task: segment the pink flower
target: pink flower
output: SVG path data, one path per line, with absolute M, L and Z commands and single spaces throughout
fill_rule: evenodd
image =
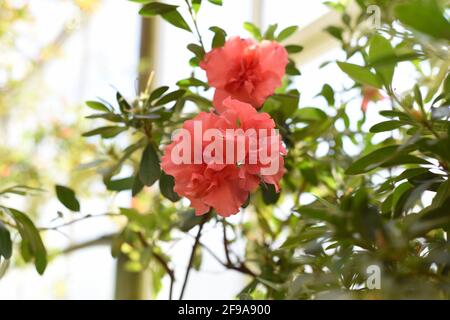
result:
M 204 59 L 199 66 L 206 71 L 209 84 L 216 89 L 213 102 L 214 106 L 219 112 L 223 112 L 223 102 L 225 98 L 230 97 L 250 104 L 256 108 L 260 108 L 268 97 L 274 93 L 276 88 L 281 86 L 286 66 L 288 63 L 288 54 L 284 47 L 273 41 L 264 41 L 260 44 L 248 39 L 242 39 L 238 37 L 233 37 L 225 43 L 224 47 L 214 49 L 205 55 Z
M 238 213 L 241 207 L 247 199 L 250 193 L 256 190 L 261 182 L 274 185 L 278 193 L 280 187 L 279 182 L 285 172 L 283 157 L 286 153 L 279 136 L 275 130 L 275 123 L 267 113 L 258 113 L 251 105 L 227 98 L 223 103 L 223 113 L 219 115 L 213 112 L 206 113 L 202 112 L 193 119 L 185 122 L 180 133 L 174 137 L 173 141 L 166 149 L 162 161 L 162 168 L 169 175 L 173 176 L 175 181 L 174 191 L 181 196 L 188 198 L 197 215 L 206 214 L 212 207 L 221 216 L 226 217 Z M 202 154 L 201 162 L 195 163 L 196 143 Z M 188 163 L 180 163 L 176 156 L 181 149 L 181 155 Z M 215 133 L 214 139 L 207 138 L 210 132 Z M 197 137 L 199 127 L 202 127 L 201 137 Z M 212 141 L 217 148 L 211 153 Z M 261 154 L 269 155 L 264 159 Z
M 366 86 L 365 84 L 362 89 L 362 94 L 363 98 L 361 106 L 361 109 L 364 113 L 367 112 L 368 106 L 370 102 L 377 102 L 384 99 L 385 98 L 377 88 L 370 86 Z

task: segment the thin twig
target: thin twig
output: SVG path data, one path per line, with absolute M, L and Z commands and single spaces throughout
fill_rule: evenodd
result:
M 208 218 L 208 215 L 204 215 L 202 221 L 199 226 L 199 230 L 198 230 L 192 250 L 188 265 L 187 267 L 185 276 L 183 284 L 180 295 L 179 300 L 182 300 L 185 291 L 189 276 L 195 256 L 197 248 L 199 244 L 202 230 L 204 225 Z
M 103 217 L 107 217 L 108 216 L 113 217 L 117 217 L 122 216 L 121 214 L 111 213 L 103 213 L 105 214 L 100 214 L 96 215 L 88 214 L 84 216 L 70 221 L 53 227 L 42 227 L 38 229 L 41 231 L 55 231 L 61 228 L 66 227 L 79 222 L 83 221 L 87 219 Z
M 224 219 L 222 220 L 223 230 L 223 240 L 225 255 L 227 262 L 230 265 L 232 265 L 231 259 L 230 257 L 228 244 L 229 244 L 226 233 L 226 223 Z
M 169 266 L 166 260 L 159 254 L 153 250 L 151 245 L 150 245 L 142 232 L 139 232 L 138 235 L 141 242 L 144 246 L 146 248 L 151 250 L 151 253 L 160 264 L 165 270 L 168 275 L 169 275 L 170 279 L 169 300 L 172 300 L 173 292 L 173 287 L 175 280 L 175 276 L 174 272 Z
M 201 46 L 202 46 L 203 50 L 205 50 L 205 47 L 202 38 L 201 34 L 200 34 L 198 26 L 196 16 L 195 18 L 194 13 L 190 2 L 188 1 L 190 0 L 185 0 L 186 4 L 187 4 L 190 15 L 192 19 L 197 36 Z

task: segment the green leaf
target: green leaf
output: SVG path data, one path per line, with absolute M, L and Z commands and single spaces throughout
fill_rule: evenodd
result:
M 203 0 L 192 0 L 192 6 L 195 13 L 198 13 L 200 9 L 202 1 Z
M 264 184 L 261 188 L 262 192 L 263 200 L 266 205 L 269 205 L 277 203 L 280 197 L 280 193 L 279 192 L 277 193 L 275 189 L 275 186 L 271 184 Z
M 342 33 L 343 35 L 343 29 L 335 26 L 330 26 L 326 28 L 325 31 L 331 35 L 333 37 L 339 40 L 342 40 L 343 38 Z
M 391 131 L 399 128 L 406 124 L 405 123 L 405 122 L 394 120 L 390 120 L 392 121 L 387 121 L 379 123 L 375 125 L 370 128 L 370 132 L 374 133 L 378 133 L 387 131 Z
M 323 121 L 328 118 L 328 115 L 322 110 L 317 108 L 311 107 L 307 107 L 299 109 L 297 114 L 300 122 L 312 122 Z
M 278 24 L 270 24 L 264 35 L 264 39 L 270 40 L 274 40 L 275 39 L 275 35 L 274 35 L 277 28 L 278 28 Z
M 325 84 L 322 88 L 322 90 L 320 94 L 322 96 L 325 98 L 329 106 L 334 106 L 335 104 L 335 94 L 333 89 L 329 84 Z
M 177 82 L 177 85 L 180 87 L 203 87 L 206 89 L 210 88 L 208 87 L 210 86 L 206 83 L 196 78 L 192 77 L 190 78 L 184 79 Z
M 299 52 L 303 51 L 304 47 L 303 46 L 295 45 L 286 45 L 285 48 L 289 54 L 301 53 Z
M 207 0 L 211 3 L 219 6 L 222 6 L 223 2 L 222 0 Z
M 2 256 L 6 259 L 10 259 L 12 254 L 12 243 L 10 233 L 8 229 L 6 227 L 1 221 L 0 224 L 0 257 Z
M 337 63 L 341 70 L 351 77 L 357 83 L 369 85 L 373 87 L 381 89 L 382 87 L 382 83 L 379 77 L 371 72 L 369 68 L 364 67 L 344 62 L 339 62 Z
M 443 88 L 444 92 L 444 95 L 449 98 L 450 98 L 450 72 L 449 72 L 444 82 Z
M 112 126 L 104 126 L 106 127 L 101 127 L 87 132 L 82 134 L 83 137 L 88 137 L 92 136 L 99 135 L 104 139 L 108 139 L 116 137 L 118 135 L 123 132 L 127 130 L 127 128 L 126 127 Z
M 439 6 L 438 2 L 435 0 L 411 0 L 399 4 L 394 8 L 395 16 L 404 24 L 416 30 L 436 38 L 450 40 L 450 23 L 446 17 L 443 10 Z
M 181 231 L 186 232 L 187 232 L 193 228 L 198 225 L 204 220 L 204 216 L 198 216 L 195 214 L 195 210 L 192 210 L 194 209 L 183 212 L 180 213 L 180 219 L 178 223 L 178 227 Z
M 301 75 L 301 72 L 298 70 L 294 61 L 290 60 L 286 67 L 286 74 L 292 76 L 297 76 Z
M 176 100 L 177 100 L 183 96 L 185 94 L 186 90 L 181 89 L 172 92 L 166 95 L 156 102 L 155 105 L 156 106 L 164 105 Z
M 94 101 L 87 101 L 86 104 L 89 107 L 94 110 L 104 112 L 111 112 L 111 110 L 104 104 L 100 102 Z
M 252 23 L 248 22 L 245 22 L 244 25 L 244 29 L 248 31 L 256 40 L 261 41 L 263 38 L 260 30 L 257 26 Z
M 118 191 L 118 192 L 132 189 L 134 184 L 134 177 L 129 177 L 127 178 L 112 180 L 108 181 L 106 184 L 107 189 L 111 191 Z
M 116 94 L 116 99 L 120 109 L 122 113 L 124 113 L 128 112 L 132 109 L 130 105 L 126 100 L 121 94 L 122 93 L 118 92 Z
M 151 2 L 143 6 L 141 10 L 139 12 L 140 15 L 147 16 L 152 16 L 159 15 L 176 10 L 177 10 L 178 6 L 166 4 L 164 3 L 155 2 Z
M 23 244 L 30 255 L 34 257 L 34 261 L 36 269 L 39 274 L 43 274 L 46 268 L 47 264 L 47 254 L 46 250 L 39 233 L 37 229 L 34 225 L 32 221 L 23 213 L 15 209 L 9 208 L 10 211 L 18 229 L 19 233 L 23 240 Z
M 279 42 L 281 42 L 285 40 L 295 33 L 298 30 L 298 26 L 291 26 L 282 30 L 279 34 L 276 40 Z
M 395 56 L 395 52 L 390 42 L 379 34 L 374 34 L 371 39 L 369 46 L 369 63 L 378 63 L 384 59 L 389 57 Z M 390 64 L 380 65 L 374 68 L 377 72 L 383 79 L 387 85 L 391 85 L 394 74 L 396 64 L 394 62 Z
M 390 146 L 382 147 L 357 160 L 346 170 L 346 174 L 351 175 L 355 175 L 364 173 L 372 170 L 378 167 L 386 161 L 389 156 L 395 154 L 398 149 L 398 145 L 392 145 Z
M 420 90 L 420 87 L 416 84 L 415 83 L 414 90 L 414 97 L 417 104 L 423 109 L 424 107 L 423 99 L 422 94 Z
M 173 190 L 175 182 L 173 177 L 164 173 L 162 170 L 161 175 L 159 182 L 159 185 L 161 193 L 163 196 L 173 202 L 176 202 L 180 200 L 180 198 L 178 194 Z
M 189 26 L 181 15 L 177 10 L 178 6 L 171 5 L 163 3 L 156 2 L 152 2 L 145 5 L 143 7 L 139 12 L 140 15 L 145 16 L 152 16 L 159 15 L 165 20 L 171 24 L 177 27 L 185 30 L 191 32 L 191 30 Z
M 202 61 L 204 57 L 205 53 L 205 52 L 202 46 L 195 44 L 189 44 L 187 47 L 187 49 L 193 53 L 199 61 Z
M 139 171 L 138 173 L 134 178 L 134 180 L 132 190 L 132 197 L 134 197 L 140 193 L 143 189 L 144 188 L 144 184 L 142 182 L 139 177 Z
M 127 130 L 127 128 L 126 127 L 112 126 L 104 126 L 106 127 L 102 127 L 83 133 L 82 136 L 85 137 L 89 137 L 93 136 L 98 135 L 105 139 L 110 139 Z
M 191 32 L 191 29 L 187 23 L 181 15 L 176 9 L 175 11 L 171 11 L 163 14 L 161 15 L 164 20 L 165 20 L 176 27 Z
M 282 115 L 284 120 L 290 117 L 297 111 L 299 103 L 299 98 L 300 98 L 298 94 L 274 94 L 266 100 L 263 106 L 263 110 L 268 113 L 274 116 L 277 114 Z
M 150 94 L 149 101 L 151 102 L 159 98 L 166 92 L 170 89 L 169 88 L 168 86 L 163 86 L 156 89 Z
M 68 209 L 72 211 L 79 212 L 80 210 L 80 204 L 76 196 L 75 192 L 71 189 L 67 187 L 59 185 L 56 185 L 55 188 L 56 194 L 59 201 Z
M 153 185 L 159 178 L 161 174 L 159 159 L 157 152 L 152 144 L 148 144 L 143 152 L 139 168 L 139 176 L 141 181 L 144 185 L 149 186 Z
M 119 114 L 109 113 L 101 113 L 99 114 L 93 114 L 86 117 L 86 119 L 103 119 L 111 122 L 118 123 L 124 122 L 124 119 Z
M 227 34 L 224 30 L 216 26 L 215 26 L 208 28 L 215 34 L 212 41 L 212 48 L 216 48 L 223 47 L 223 46 L 225 43 L 226 38 Z

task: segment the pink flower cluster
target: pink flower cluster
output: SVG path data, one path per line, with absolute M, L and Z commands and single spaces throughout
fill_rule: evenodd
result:
M 223 47 L 214 49 L 206 55 L 200 66 L 206 71 L 209 84 L 216 89 L 213 104 L 217 112 L 212 110 L 208 113 L 202 112 L 192 119 L 184 123 L 183 130 L 195 137 L 195 124 L 199 122 L 204 130 L 213 129 L 217 132 L 220 140 L 219 145 L 230 143 L 235 146 L 243 139 L 246 149 L 237 156 L 233 155 L 232 162 L 223 161 L 229 154 L 217 155 L 215 150 L 210 157 L 216 160 L 205 159 L 200 163 L 193 161 L 181 164 L 174 161 L 173 153 L 182 140 L 179 136 L 174 137 L 173 141 L 166 149 L 162 161 L 162 169 L 169 175 L 173 176 L 175 181 L 174 192 L 190 200 L 197 215 L 207 214 L 212 207 L 220 216 L 227 217 L 239 212 L 240 208 L 246 201 L 250 193 L 256 190 L 261 183 L 272 184 L 278 193 L 280 186 L 280 181 L 285 172 L 283 158 L 286 153 L 279 136 L 275 131 L 275 123 L 268 113 L 257 112 L 256 108 L 260 108 L 268 97 L 281 85 L 288 59 L 288 55 L 284 47 L 275 42 L 264 41 L 260 43 L 235 37 L 227 41 Z M 249 159 L 262 150 L 270 153 L 275 150 L 275 155 L 271 158 L 279 164 L 274 172 L 265 170 L 270 164 L 260 158 L 253 162 Z M 210 141 L 202 137 L 196 137 L 202 151 L 208 150 Z M 226 135 L 229 129 L 241 131 L 241 135 Z M 258 141 L 257 150 L 250 146 L 252 139 Z M 192 161 L 193 155 L 189 154 L 188 159 Z M 196 141 L 191 141 L 193 149 Z

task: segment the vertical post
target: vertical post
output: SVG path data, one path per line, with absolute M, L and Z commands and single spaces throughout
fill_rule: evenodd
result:
M 120 254 L 117 259 L 116 270 L 115 299 L 118 300 L 144 300 L 150 298 L 150 290 L 151 278 L 149 272 L 145 270 L 141 272 L 129 272 L 125 270 L 125 266 L 129 258 L 124 254 Z M 138 70 L 139 76 L 139 91 L 142 92 L 145 88 L 148 77 L 153 70 L 155 66 L 156 49 L 157 23 L 156 19 L 141 19 L 141 29 L 140 46 Z
M 265 27 L 262 25 L 263 21 L 263 16 L 264 4 L 265 0 L 253 0 L 252 11 L 252 22 L 257 26 L 261 28 Z

